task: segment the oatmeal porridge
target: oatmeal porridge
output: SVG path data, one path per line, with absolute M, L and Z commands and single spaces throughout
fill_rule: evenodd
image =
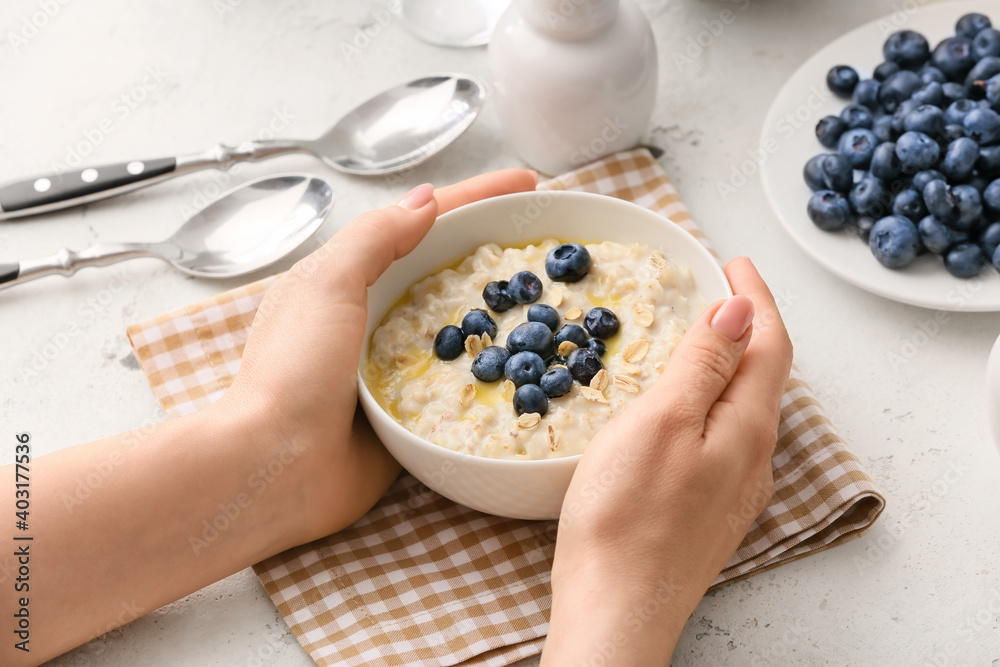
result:
M 530 460 L 579 455 L 596 432 L 655 380 L 684 331 L 706 306 L 696 289 L 691 272 L 646 245 L 607 242 L 582 245 L 549 240 L 522 248 L 502 248 L 491 243 L 480 247 L 456 265 L 414 283 L 373 333 L 365 370 L 367 384 L 379 404 L 406 429 L 431 442 L 460 452 L 500 459 Z

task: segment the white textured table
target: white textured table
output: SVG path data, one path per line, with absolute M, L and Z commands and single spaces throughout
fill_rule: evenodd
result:
M 817 48 L 850 28 L 913 3 L 890 0 L 759 1 L 648 0 L 642 4 L 654 23 L 661 54 L 661 93 L 648 139 L 668 151 L 663 162 L 698 220 L 724 255 L 750 254 L 780 297 L 801 366 L 840 429 L 885 492 L 890 504 L 875 528 L 862 539 L 725 588 L 702 601 L 680 642 L 674 665 L 808 664 L 813 665 L 1000 665 L 1000 463 L 987 431 L 983 382 L 985 360 L 1000 327 L 998 315 L 950 315 L 927 336 L 921 331 L 934 313 L 885 301 L 838 281 L 804 257 L 772 219 L 756 175 L 723 201 L 716 186 L 755 148 L 764 113 L 785 78 Z M 5 0 L 0 11 L 0 180 L 43 170 L 85 152 L 87 161 L 108 161 L 203 149 L 218 141 L 237 142 L 271 128 L 288 137 L 317 135 L 355 102 L 395 82 L 429 72 L 457 70 L 486 76 L 485 51 L 452 51 L 421 44 L 393 19 L 348 62 L 342 48 L 386 6 L 384 2 L 202 0 L 130 2 L 126 0 Z M 0 294 L 0 422 L 7 433 L 30 429 L 37 455 L 138 426 L 162 417 L 128 347 L 124 326 L 234 285 L 187 278 L 150 259 L 109 270 L 88 270 L 69 280 L 51 278 Z M 154 612 L 51 663 L 57 665 L 311 665 L 249 570 Z M 0 226 L 0 260 L 36 256 L 97 241 L 153 240 L 171 233 L 188 209 L 230 177 L 205 173 L 80 210 Z M 447 152 L 400 182 L 343 177 L 302 156 L 249 166 L 232 175 L 233 184 L 266 173 L 304 169 L 331 177 L 340 195 L 323 237 L 363 210 L 391 201 L 424 180 L 441 184 L 520 161 L 506 147 L 491 107 L 471 130 Z M 702 32 L 728 8 L 734 17 L 718 34 Z

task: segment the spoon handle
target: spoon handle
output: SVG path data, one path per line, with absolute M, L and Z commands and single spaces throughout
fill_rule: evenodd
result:
M 8 287 L 49 275 L 71 276 L 81 268 L 105 266 L 130 259 L 142 257 L 160 257 L 143 244 L 98 244 L 79 252 L 64 248 L 50 256 L 36 259 L 24 260 L 18 263 L 0 263 L 0 289 Z
M 12 219 L 80 205 L 130 192 L 183 174 L 205 169 L 228 169 L 239 162 L 260 160 L 293 152 L 313 152 L 302 142 L 278 139 L 265 141 L 248 141 L 237 146 L 217 145 L 202 153 L 155 159 L 139 160 L 81 168 L 75 170 L 29 177 L 0 184 L 0 220 Z

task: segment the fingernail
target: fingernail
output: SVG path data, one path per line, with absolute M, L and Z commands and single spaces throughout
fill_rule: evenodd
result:
M 536 170 L 530 169 L 526 170 L 533 176 L 536 186 L 539 183 L 540 179 L 539 173 Z
M 743 295 L 735 295 L 727 300 L 714 315 L 711 322 L 711 327 L 734 342 L 740 340 L 752 322 L 754 311 L 753 302 L 747 297 Z
M 402 208 L 413 211 L 421 208 L 429 202 L 433 196 L 434 190 L 434 186 L 429 183 L 425 183 L 414 188 L 405 195 L 396 205 Z

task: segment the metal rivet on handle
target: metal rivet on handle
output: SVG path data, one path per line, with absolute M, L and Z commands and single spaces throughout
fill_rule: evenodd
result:
M 127 164 L 126 169 L 129 173 L 133 175 L 137 175 L 143 172 L 144 168 L 143 162 L 137 161 L 132 161 Z
M 38 192 L 45 192 L 49 190 L 51 186 L 51 181 L 46 178 L 41 178 L 36 180 L 34 184 L 34 189 Z
M 85 182 L 89 183 L 95 181 L 98 176 L 98 172 L 92 168 L 88 168 L 81 173 L 81 179 Z

